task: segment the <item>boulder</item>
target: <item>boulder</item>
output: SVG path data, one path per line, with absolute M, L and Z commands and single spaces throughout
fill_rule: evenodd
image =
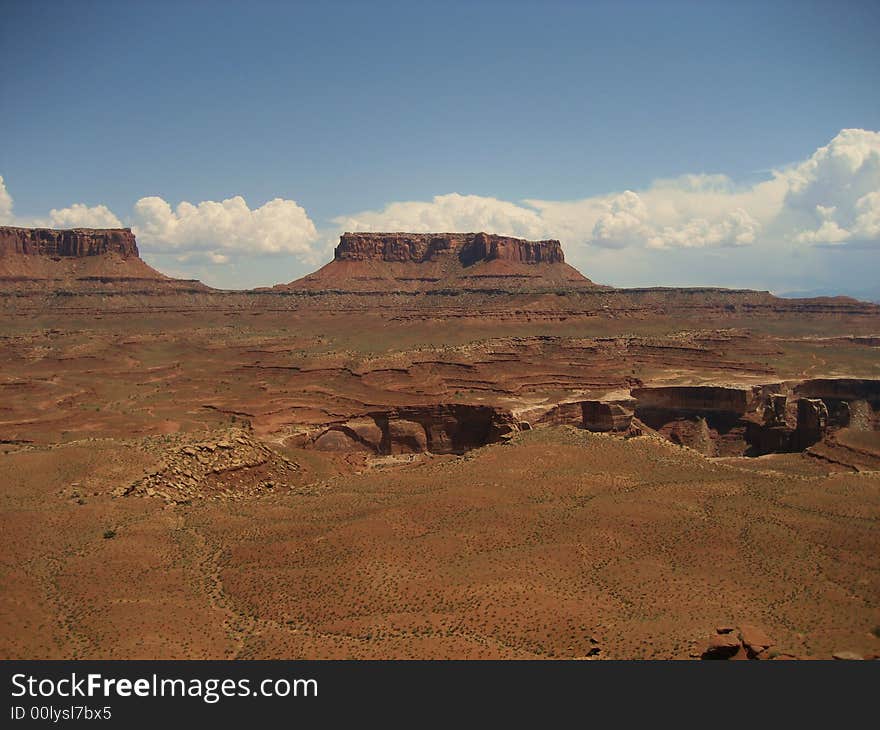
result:
M 844 660 L 859 661 L 863 660 L 863 656 L 854 652 L 848 651 L 839 651 L 832 654 L 832 658 L 836 660 Z
M 761 629 L 752 625 L 743 624 L 740 628 L 739 637 L 749 654 L 750 658 L 755 658 L 771 646 L 774 646 L 774 641 Z
M 716 634 L 710 637 L 707 645 L 701 654 L 701 658 L 707 660 L 723 660 L 733 658 L 742 648 L 740 641 L 735 634 L 726 633 L 724 634 Z

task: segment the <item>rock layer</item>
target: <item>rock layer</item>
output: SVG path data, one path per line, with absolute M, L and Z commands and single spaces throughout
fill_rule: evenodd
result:
M 480 291 L 512 291 L 595 286 L 566 262 L 560 242 L 556 240 L 533 241 L 481 232 L 477 233 L 344 233 L 334 253 L 334 260 L 316 272 L 282 288 L 343 292 Z
M 386 455 L 429 452 L 439 454 L 460 453 L 498 441 L 519 429 L 518 422 L 510 412 L 503 409 L 480 405 L 454 404 L 439 404 L 427 406 L 408 406 L 377 412 L 339 424 L 333 424 L 306 439 L 302 445 L 326 451 L 365 451 Z
M 111 229 L 96 229 L 80 228 L 63 230 L 2 226 L 0 230 L 0 280 L 3 290 L 13 290 L 18 295 L 70 293 L 103 295 L 108 293 L 133 295 L 165 293 L 202 293 L 210 290 L 197 281 L 173 279 L 152 268 L 141 259 L 133 232 L 129 228 Z
M 559 240 L 532 241 L 480 232 L 476 233 L 344 233 L 334 253 L 334 260 L 368 260 L 407 263 L 423 263 L 455 255 L 464 266 L 469 266 L 481 261 L 500 260 L 531 264 L 544 263 L 551 264 L 564 263 L 564 257 Z
M 82 228 L 63 230 L 40 228 L 26 228 L 3 226 L 0 230 L 0 256 L 15 254 L 33 256 L 60 257 L 75 257 L 98 256 L 108 254 L 116 254 L 124 258 L 140 257 L 134 235 L 130 228 L 114 229 L 90 229 Z

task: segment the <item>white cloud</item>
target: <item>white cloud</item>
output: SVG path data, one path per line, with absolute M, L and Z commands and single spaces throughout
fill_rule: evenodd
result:
M 5 186 L 4 178 L 0 174 L 0 223 L 12 223 L 13 219 L 12 215 L 13 201 Z
M 830 248 L 851 250 L 853 262 L 866 259 L 880 242 L 880 133 L 848 128 L 800 162 L 770 174 L 765 181 L 740 186 L 725 175 L 694 174 L 655 181 L 642 187 L 570 201 L 532 199 L 509 201 L 492 197 L 451 193 L 420 201 L 392 202 L 382 208 L 338 216 L 331 221 L 335 227 L 319 232 L 303 208 L 292 200 L 276 199 L 251 209 L 242 197 L 172 206 L 159 196 L 138 199 L 130 216 L 118 217 L 105 206 L 77 204 L 53 210 L 39 222 L 15 217 L 12 198 L 0 177 L 0 221 L 22 225 L 85 226 L 132 225 L 143 252 L 156 261 L 232 286 L 288 280 L 326 259 L 341 230 L 437 232 L 482 230 L 534 239 L 557 238 L 564 243 L 569 260 L 597 279 L 617 283 L 688 283 L 689 277 L 713 283 L 787 280 L 791 289 L 811 266 L 817 278 L 828 276 L 818 263 Z M 268 254 L 291 254 L 290 272 L 278 273 L 276 263 L 259 263 Z M 874 276 L 863 264 L 850 266 L 848 278 Z
M 123 227 L 122 222 L 104 205 L 89 207 L 80 203 L 76 203 L 66 208 L 51 210 L 49 216 L 49 227 L 56 228 L 118 228 Z
M 362 231 L 458 232 L 485 231 L 531 238 L 558 238 L 568 245 L 586 244 L 606 248 L 646 247 L 653 248 L 682 248 L 754 244 L 762 227 L 761 219 L 768 220 L 779 210 L 785 191 L 780 181 L 772 180 L 745 191 L 736 191 L 726 176 L 690 175 L 674 180 L 659 180 L 646 190 L 639 192 L 628 190 L 621 193 L 572 201 L 527 200 L 520 203 L 473 195 L 450 194 L 435 196 L 431 201 L 393 202 L 380 210 L 366 211 L 333 219 L 341 230 Z
M 590 240 L 597 245 L 612 248 L 621 248 L 635 244 L 644 239 L 651 234 L 651 229 L 647 222 L 648 214 L 647 209 L 639 194 L 628 190 L 606 202 L 606 209 L 596 221 L 591 232 Z
M 12 199 L 6 189 L 4 179 L 0 175 L 0 223 L 34 227 L 73 228 L 77 227 L 116 228 L 129 224 L 133 228 L 142 251 L 148 254 L 176 253 L 179 261 L 222 266 L 239 257 L 249 258 L 272 254 L 292 254 L 307 264 L 317 263 L 326 251 L 314 224 L 302 207 L 292 200 L 277 198 L 251 210 L 242 196 L 236 196 L 219 202 L 205 201 L 195 204 L 183 201 L 174 209 L 162 198 L 153 196 L 139 199 L 134 206 L 133 214 L 125 223 L 105 205 L 88 206 L 82 203 L 75 203 L 67 207 L 51 210 L 47 218 L 22 218 L 14 215 Z
M 5 186 L 4 178 L 0 175 L 0 223 L 29 227 L 73 228 L 79 227 L 100 228 L 117 228 L 123 225 L 118 217 L 113 214 L 106 206 L 102 205 L 91 207 L 81 203 L 76 203 L 66 208 L 50 210 L 48 219 L 23 219 L 14 215 L 13 208 L 13 200 Z
M 827 146 L 817 149 L 809 158 L 784 170 L 775 170 L 768 180 L 740 187 L 725 175 L 692 174 L 670 179 L 658 179 L 644 189 L 626 191 L 571 201 L 528 199 L 517 203 L 474 195 L 446 194 L 427 201 L 394 202 L 381 209 L 333 219 L 344 230 L 387 231 L 490 231 L 532 238 L 559 238 L 571 252 L 580 247 L 616 249 L 639 248 L 659 250 L 736 247 L 758 245 L 762 248 L 872 241 L 880 239 L 880 132 L 851 129 L 841 131 Z
M 853 236 L 871 240 L 880 240 L 880 189 L 869 193 L 858 199 L 855 208 L 857 213 L 853 229 Z
M 221 201 L 205 201 L 195 204 L 183 201 L 174 210 L 162 197 L 142 197 L 134 206 L 134 230 L 145 249 L 160 252 L 209 252 L 214 263 L 227 263 L 230 255 L 293 254 L 303 258 L 311 256 L 318 238 L 317 230 L 305 210 L 294 201 L 276 198 L 255 209 L 250 209 L 243 197 L 237 196 Z
M 436 196 L 430 201 L 395 202 L 378 211 L 365 211 L 351 215 L 337 217 L 333 221 L 342 229 L 350 231 L 413 232 L 472 232 L 487 231 L 505 235 L 519 236 L 529 238 L 543 238 L 547 232 L 546 224 L 537 212 L 517 204 L 488 197 L 453 193 Z
M 840 245 L 848 241 L 880 241 L 880 133 L 861 129 L 847 129 L 841 131 L 829 144 L 816 150 L 810 158 L 781 173 L 788 184 L 788 192 L 785 199 L 785 216 L 795 230 L 792 238 L 801 243 L 823 243 Z
M 757 242 L 761 231 L 779 213 L 785 193 L 784 183 L 776 178 L 748 188 L 737 189 L 727 177 L 722 175 L 687 175 L 680 178 L 658 180 L 646 189 L 573 201 L 527 200 L 528 204 L 539 210 L 546 225 L 567 244 L 583 244 L 606 248 L 641 247 L 659 249 L 749 245 Z

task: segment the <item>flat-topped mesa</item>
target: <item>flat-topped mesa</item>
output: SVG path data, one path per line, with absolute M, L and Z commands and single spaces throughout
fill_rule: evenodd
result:
M 549 264 L 564 263 L 562 248 L 558 240 L 533 241 L 481 232 L 477 233 L 344 233 L 334 253 L 334 259 L 338 261 L 378 261 L 404 263 L 424 263 L 456 255 L 463 266 L 469 266 L 481 261 L 498 260 L 530 264 L 545 263 Z
M 97 294 L 140 294 L 172 291 L 190 294 L 209 290 L 198 281 L 169 278 L 148 265 L 140 257 L 134 234 L 129 228 L 97 229 L 85 228 L 59 229 L 0 226 L 0 291 L 13 291 L 43 296 L 59 292 Z
M 79 258 L 109 254 L 116 254 L 124 258 L 139 257 L 135 236 L 129 228 L 111 229 L 96 229 L 80 228 L 61 230 L 42 228 L 27 228 L 4 226 L 0 228 L 0 255 L 18 255 Z
M 314 273 L 279 288 L 337 293 L 503 293 L 554 291 L 597 287 L 565 261 L 561 244 L 556 240 L 532 241 L 484 232 L 462 233 L 348 232 L 341 236 L 332 261 Z

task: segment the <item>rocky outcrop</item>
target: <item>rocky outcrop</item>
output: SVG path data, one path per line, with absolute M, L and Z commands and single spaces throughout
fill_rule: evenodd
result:
M 822 441 L 830 430 L 857 426 L 863 430 L 875 430 L 877 425 L 876 405 L 880 405 L 880 381 L 865 379 L 823 379 L 742 387 L 710 386 L 672 386 L 635 388 L 630 392 L 636 401 L 635 417 L 671 441 L 694 449 L 708 456 L 762 455 L 772 453 L 801 452 Z
M 326 293 L 369 292 L 373 293 L 426 292 L 439 294 L 457 292 L 504 292 L 596 287 L 565 261 L 561 245 L 557 240 L 533 241 L 486 233 L 344 233 L 334 252 L 334 260 L 318 271 L 292 283 L 274 289 L 319 291 Z
M 480 232 L 480 233 L 344 233 L 334 253 L 334 259 L 338 261 L 377 261 L 407 263 L 424 263 L 452 256 L 457 257 L 463 266 L 470 266 L 481 261 L 498 260 L 530 264 L 544 263 L 549 264 L 564 263 L 564 257 L 559 240 L 532 241 Z
M 798 396 L 822 400 L 828 411 L 827 419 L 829 427 L 842 428 L 851 426 L 863 430 L 877 430 L 880 426 L 880 380 L 861 378 L 828 378 L 807 380 L 795 385 L 792 392 Z
M 799 398 L 795 399 L 796 419 L 792 426 L 787 396 L 779 394 L 772 394 L 763 409 L 763 419 L 761 423 L 754 418 L 747 420 L 746 439 L 750 446 L 749 453 L 755 455 L 804 451 L 824 438 L 830 425 L 828 408 L 820 398 Z M 838 409 L 842 412 L 849 412 L 848 404 L 844 402 Z
M 632 389 L 631 394 L 636 400 L 635 416 L 646 425 L 675 443 L 692 448 L 708 456 L 742 454 L 746 447 L 745 437 L 746 421 L 742 418 L 755 407 L 757 397 L 754 389 L 719 386 L 661 386 Z
M 12 292 L 17 297 L 36 294 L 42 296 L 75 294 L 152 295 L 160 293 L 200 294 L 211 290 L 195 280 L 180 280 L 165 276 L 145 263 L 140 257 L 134 234 L 129 228 L 109 229 L 93 229 L 81 228 L 62 230 L 42 228 L 5 227 L 0 227 L 0 294 Z
M 797 395 L 810 398 L 819 398 L 826 402 L 831 401 L 866 401 L 876 408 L 880 408 L 880 380 L 864 378 L 822 378 L 820 379 L 809 379 L 796 384 L 793 388 L 793 392 Z
M 638 402 L 638 411 L 643 412 L 653 409 L 695 412 L 699 413 L 710 412 L 734 413 L 740 415 L 746 412 L 754 401 L 754 396 L 751 389 L 719 386 L 660 386 L 633 389 L 631 394 Z
M 711 428 L 705 417 L 699 416 L 694 420 L 682 419 L 673 421 L 660 428 L 659 432 L 673 443 L 688 447 L 706 456 L 714 456 L 718 454 L 719 433 Z
M 385 455 L 429 452 L 439 454 L 458 454 L 498 441 L 519 429 L 519 423 L 512 413 L 503 409 L 480 405 L 452 404 L 438 404 L 423 406 L 408 406 L 370 413 L 365 416 L 325 427 L 300 443 L 304 446 L 329 451 L 364 451 Z
M 2 226 L 0 230 L 0 256 L 16 254 L 20 255 L 52 257 L 81 257 L 115 254 L 123 258 L 138 257 L 139 255 L 134 235 L 130 229 L 78 229 L 60 230 L 41 228 L 25 228 Z
M 232 429 L 213 438 L 196 441 L 181 439 L 179 443 L 165 451 L 164 463 L 154 471 L 118 492 L 122 497 L 131 495 L 160 498 L 170 503 L 186 503 L 195 499 L 238 499 L 255 496 L 269 490 L 290 488 L 278 478 L 291 477 L 299 470 L 298 465 L 256 440 L 248 430 Z
M 780 394 L 771 394 L 768 398 L 763 411 L 763 425 L 770 428 L 787 426 L 786 411 L 787 396 Z
M 795 445 L 798 450 L 803 450 L 820 441 L 825 434 L 828 424 L 828 410 L 822 399 L 800 398 L 797 402 L 797 424 L 795 434 Z
M 626 432 L 631 427 L 633 419 L 633 411 L 618 403 L 608 402 L 598 400 L 582 401 L 582 411 L 583 427 L 588 430 L 598 432 Z
M 533 408 L 520 412 L 520 416 L 532 427 L 568 425 L 596 432 L 624 432 L 629 429 L 633 418 L 632 408 L 621 402 L 598 400 L 581 400 L 560 403 L 548 408 Z
M 760 660 L 776 658 L 795 658 L 790 655 L 784 655 L 770 650 L 776 644 L 763 629 L 749 625 L 743 625 L 737 629 L 732 626 L 718 626 L 715 631 L 708 639 L 699 654 L 700 658 L 706 660 Z
M 549 407 L 545 406 L 524 410 L 520 415 L 533 427 L 555 426 L 568 425 L 580 428 L 584 426 L 583 401 L 571 401 L 556 404 Z

